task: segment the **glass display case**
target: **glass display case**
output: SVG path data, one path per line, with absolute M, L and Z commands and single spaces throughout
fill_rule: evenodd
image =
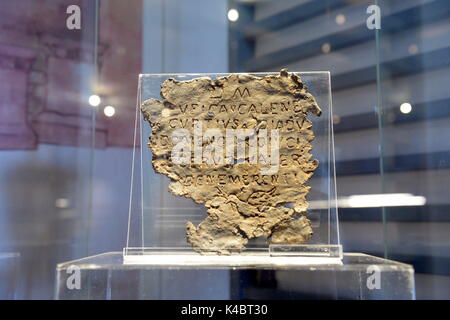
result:
M 176 87 L 202 81 L 209 82 L 236 76 L 240 84 L 249 77 L 258 81 L 268 76 L 274 83 L 281 73 L 237 74 L 204 74 L 140 75 L 135 124 L 135 146 L 133 156 L 127 245 L 122 252 L 107 253 L 61 264 L 57 268 L 57 299 L 140 299 L 171 298 L 184 299 L 245 298 L 245 292 L 255 290 L 249 285 L 241 286 L 242 279 L 249 272 L 262 272 L 275 278 L 280 289 L 268 296 L 256 290 L 254 294 L 260 298 L 278 298 L 283 295 L 286 299 L 304 297 L 310 299 L 414 299 L 414 271 L 411 266 L 363 254 L 349 253 L 344 255 L 339 240 L 339 224 L 337 210 L 330 76 L 329 72 L 311 72 L 307 73 L 291 73 L 299 78 L 308 92 L 314 96 L 322 111 L 321 117 L 311 117 L 311 126 L 317 136 L 312 141 L 312 156 L 320 161 L 314 176 L 308 183 L 311 187 L 310 194 L 306 196 L 313 235 L 307 244 L 268 244 L 266 239 L 251 239 L 246 247 L 234 252 L 224 242 L 223 247 L 205 250 L 190 247 L 184 226 L 187 221 L 199 221 L 214 212 L 207 211 L 198 204 L 186 210 L 192 199 L 179 199 L 169 194 L 168 177 L 159 178 L 154 170 L 161 172 L 161 153 L 156 147 L 170 148 L 169 168 L 180 166 L 177 174 L 182 175 L 184 166 L 176 163 L 174 157 L 174 148 L 169 139 L 175 144 L 174 131 L 180 128 L 194 127 L 193 121 L 202 119 L 200 112 L 189 117 L 184 111 L 176 112 L 179 107 L 188 108 L 194 101 L 197 108 L 215 112 L 215 118 L 220 119 L 220 104 L 224 108 L 225 118 L 236 117 L 236 113 L 225 110 L 227 105 L 251 105 L 250 100 L 256 104 L 257 89 L 248 82 L 245 88 L 250 88 L 247 100 L 242 97 L 226 100 L 227 83 L 223 85 L 220 98 L 202 106 L 201 94 L 182 100 L 180 105 L 168 101 L 158 102 L 163 97 L 171 96 L 166 87 L 166 80 Z M 188 176 L 196 173 L 229 175 L 229 171 L 219 171 L 223 168 L 215 166 L 213 170 L 206 166 L 203 157 L 201 166 L 187 164 Z M 203 290 L 203 286 L 225 276 L 231 281 L 227 291 Z M 276 86 L 271 84 L 271 92 L 265 99 L 277 98 Z M 235 201 L 232 194 L 223 195 L 228 189 L 223 188 L 220 196 L 228 197 L 228 201 Z M 293 137 L 291 133 L 281 130 L 280 139 Z M 282 184 L 271 180 L 270 188 L 281 188 Z M 145 121 L 148 117 L 155 117 L 150 127 Z M 202 186 L 190 183 L 187 187 L 191 190 Z M 289 152 L 280 145 L 280 156 Z M 74 290 L 77 272 L 79 272 L 78 287 Z M 206 128 L 219 127 L 218 122 L 214 122 Z M 303 130 L 295 131 L 297 137 L 305 134 Z M 199 134 L 206 135 L 207 129 L 201 128 Z M 209 190 L 221 185 L 210 183 Z M 273 174 L 285 175 L 281 169 Z M 253 186 L 248 182 L 241 190 Z M 153 160 L 148 146 L 153 147 Z M 236 168 L 246 163 L 233 163 Z M 181 120 L 186 120 L 178 126 L 174 124 Z M 170 130 L 163 131 L 166 122 Z M 203 85 L 194 89 L 201 92 Z M 276 118 L 277 109 L 270 117 Z M 257 117 L 256 111 L 249 118 Z M 191 151 L 191 139 L 187 147 Z M 176 94 L 185 97 L 181 91 Z M 166 137 L 163 143 L 160 137 Z M 189 151 L 189 160 L 193 157 Z
M 239 141 L 230 139 L 228 135 L 235 134 L 244 127 L 251 131 L 253 119 L 259 115 L 269 117 L 259 119 L 267 128 L 266 136 L 255 138 L 255 157 L 261 157 L 276 146 L 261 144 L 269 135 L 269 130 L 286 124 L 275 132 L 281 136 L 270 164 L 275 169 L 273 173 L 261 171 L 258 161 L 250 161 L 252 150 L 250 144 L 243 147 L 243 157 L 249 157 L 248 162 L 240 164 L 235 162 L 230 170 L 206 163 L 207 149 L 200 150 L 202 167 L 186 168 L 193 171 L 185 173 L 179 171 L 184 167 L 180 165 L 177 174 L 185 178 L 180 182 L 192 189 L 206 187 L 205 192 L 212 192 L 203 203 L 217 196 L 212 191 L 218 187 L 227 199 L 244 206 L 234 195 L 239 195 L 235 188 L 227 192 L 226 184 L 236 184 L 246 204 L 255 193 L 261 203 L 270 207 L 270 201 L 277 201 L 277 206 L 288 204 L 295 205 L 295 195 L 305 185 L 310 186 L 305 205 L 309 205 L 307 217 L 311 222 L 313 236 L 307 243 L 294 245 L 267 244 L 268 229 L 265 235 L 250 240 L 241 256 L 250 259 L 252 265 L 258 260 L 267 265 L 261 255 L 265 255 L 266 259 L 285 254 L 316 258 L 320 256 L 339 260 L 342 256 L 342 248 L 339 242 L 339 232 L 336 202 L 336 184 L 334 168 L 334 153 L 330 77 L 329 72 L 310 72 L 289 74 L 299 76 L 308 92 L 314 96 L 323 113 L 319 117 L 312 115 L 307 118 L 294 118 L 296 106 L 292 98 L 286 97 L 277 98 L 275 92 L 269 93 L 266 99 L 273 99 L 277 102 L 258 105 L 255 96 L 257 90 L 248 86 L 241 90 L 233 88 L 231 100 L 208 97 L 208 104 L 202 106 L 215 114 L 213 119 L 202 119 L 200 114 L 186 114 L 187 110 L 169 120 L 168 126 L 170 130 L 149 140 L 151 129 L 140 110 L 136 110 L 135 130 L 136 134 L 134 144 L 139 147 L 133 156 L 127 245 L 124 249 L 125 262 L 145 259 L 149 261 L 172 255 L 167 259 L 174 259 L 178 251 L 183 252 L 182 263 L 186 263 L 186 248 L 191 247 L 186 239 L 186 223 L 191 220 L 196 226 L 208 215 L 202 201 L 182 198 L 170 193 L 170 179 L 155 172 L 158 164 L 152 161 L 152 152 L 148 147 L 158 143 L 167 148 L 167 154 L 173 159 L 175 147 L 170 141 L 176 129 L 187 128 L 195 123 L 204 123 L 199 132 L 204 145 L 208 130 L 224 130 L 220 149 L 210 151 L 215 156 L 222 156 L 232 153 L 238 155 Z M 180 81 L 187 84 L 190 80 L 204 79 L 214 81 L 228 77 L 254 77 L 261 79 L 265 77 L 278 77 L 279 73 L 247 74 L 184 74 L 140 75 L 138 108 L 151 99 L 161 99 L 160 93 L 164 81 Z M 296 131 L 295 122 L 300 131 L 304 125 L 302 121 L 311 121 L 312 130 L 316 136 L 311 142 L 312 156 L 319 164 L 310 181 L 296 183 L 296 176 L 304 173 L 286 170 L 290 155 L 300 157 L 300 151 L 307 147 L 303 132 Z M 198 106 L 202 103 L 197 95 L 180 102 L 180 108 L 193 105 Z M 279 110 L 267 111 L 270 106 L 285 106 L 286 119 L 275 119 Z M 257 215 L 263 215 L 262 210 L 269 210 L 257 204 L 242 211 L 245 218 L 254 207 Z M 169 117 L 163 113 L 170 109 L 158 110 L 150 106 L 150 112 L 161 112 L 162 117 Z M 293 198 L 285 199 L 276 193 L 291 192 Z M 206 263 L 212 256 L 195 256 L 191 259 L 200 259 Z M 195 147 L 189 146 L 189 158 L 194 157 Z M 270 222 L 262 219 L 258 228 L 263 228 Z M 291 142 L 287 149 L 281 149 L 285 140 Z M 298 189 L 293 193 L 284 186 L 288 185 Z M 242 108 L 240 112 L 232 111 L 233 106 Z M 261 182 L 251 181 L 251 177 L 257 177 Z M 153 154 L 153 159 L 157 159 L 161 154 Z M 171 160 L 169 166 L 179 166 Z M 266 197 L 269 201 L 263 202 L 261 197 Z M 238 265 L 240 257 L 233 259 Z M 250 88 L 247 96 L 243 90 Z M 223 176 L 225 181 L 219 181 L 219 176 Z M 220 93 L 225 95 L 223 86 Z M 189 179 L 198 181 L 192 184 Z M 263 134 L 263 129 L 256 134 Z M 266 214 L 274 216 L 275 212 Z M 304 196 L 299 201 L 303 202 Z

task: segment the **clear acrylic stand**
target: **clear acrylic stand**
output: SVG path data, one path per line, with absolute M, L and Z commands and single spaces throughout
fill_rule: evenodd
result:
M 200 255 L 192 251 L 185 238 L 185 222 L 192 221 L 195 225 L 207 216 L 205 206 L 195 204 L 192 200 L 174 196 L 168 192 L 169 178 L 154 172 L 151 162 L 151 151 L 147 146 L 150 127 L 143 119 L 140 107 L 143 101 L 151 98 L 160 99 L 161 83 L 170 78 L 182 81 L 200 77 L 208 77 L 212 79 L 230 74 L 140 74 L 136 110 L 132 172 L 130 188 L 129 216 L 126 246 L 123 251 L 124 262 L 156 264 L 173 263 L 193 263 L 215 265 L 241 265 L 247 263 L 251 265 L 272 263 L 278 265 L 281 261 L 299 264 L 340 263 L 342 258 L 342 249 L 339 238 L 339 228 L 336 198 L 335 158 L 334 151 L 331 90 L 329 72 L 295 72 L 302 80 L 316 100 L 322 111 L 321 117 L 310 116 L 316 137 L 313 143 L 313 157 L 319 161 L 319 165 L 308 185 L 312 187 L 307 199 L 310 205 L 308 218 L 312 221 L 314 236 L 306 245 L 268 245 L 262 240 L 251 241 L 242 252 L 231 257 L 207 255 Z M 276 75 L 280 73 L 250 73 L 256 76 Z

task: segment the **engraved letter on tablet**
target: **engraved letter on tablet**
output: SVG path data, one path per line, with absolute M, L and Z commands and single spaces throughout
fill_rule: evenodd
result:
M 173 194 L 186 197 L 206 206 L 208 215 L 198 226 L 187 222 L 187 240 L 195 251 L 205 254 L 228 254 L 242 250 L 249 239 L 266 236 L 269 243 L 286 244 L 298 244 L 306 242 L 312 237 L 311 223 L 306 216 L 308 207 L 306 197 L 310 189 L 306 184 L 318 166 L 318 161 L 312 158 L 311 141 L 315 138 L 311 121 L 306 118 L 311 113 L 320 117 L 321 111 L 314 98 L 298 76 L 283 69 L 280 74 L 261 77 L 243 74 L 234 74 L 214 79 L 199 77 L 188 81 L 166 80 L 161 85 L 161 100 L 153 99 L 146 100 L 141 107 L 145 119 L 150 123 L 152 131 L 149 144 L 153 154 L 152 163 L 155 171 L 170 177 L 169 191 Z

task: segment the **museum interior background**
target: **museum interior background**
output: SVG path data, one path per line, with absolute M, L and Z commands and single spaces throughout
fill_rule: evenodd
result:
M 286 66 L 290 71 L 330 70 L 332 74 L 338 197 L 377 193 L 377 200 L 362 207 L 339 208 L 342 244 L 345 252 L 362 252 L 414 265 L 417 299 L 450 298 L 450 89 L 450 5 L 448 0 L 371 1 L 359 0 L 275 0 L 271 1 L 151 0 L 0 0 L 0 298 L 34 299 L 54 297 L 56 263 L 110 251 L 121 251 L 125 244 L 138 73 L 181 73 L 259 71 L 277 71 Z M 197 279 L 168 279 L 162 271 L 154 298 L 176 298 L 190 290 L 192 298 L 235 298 L 308 297 L 294 291 L 297 279 L 278 279 L 273 274 L 254 272 L 243 275 L 244 282 L 237 282 L 225 272 L 212 283 Z M 154 197 L 166 210 L 155 218 L 161 245 L 174 234 L 184 234 L 185 216 L 177 213 L 189 211 L 192 216 L 203 214 L 192 201 L 168 195 L 166 177 L 158 177 Z M 381 30 L 369 30 L 366 24 L 368 5 L 381 6 Z M 67 29 L 67 7 L 74 3 L 81 8 L 81 29 Z M 92 93 L 101 96 L 100 106 L 92 107 L 88 101 Z M 196 282 L 194 289 L 179 284 Z M 409 195 L 388 197 L 400 193 Z M 422 199 L 420 203 L 409 200 Z

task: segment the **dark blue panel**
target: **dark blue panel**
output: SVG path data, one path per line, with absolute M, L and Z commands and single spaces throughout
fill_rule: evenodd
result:
M 440 205 L 409 206 L 390 207 L 386 208 L 387 220 L 389 222 L 450 222 L 450 205 L 446 204 Z M 372 222 L 381 222 L 382 220 L 380 207 L 375 208 L 339 208 L 339 220 L 342 222 L 353 222 L 357 221 Z

